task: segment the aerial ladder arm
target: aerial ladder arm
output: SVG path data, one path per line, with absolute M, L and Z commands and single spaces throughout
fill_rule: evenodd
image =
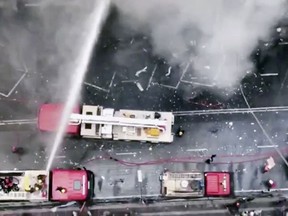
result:
M 146 128 L 158 128 L 162 130 L 165 130 L 168 121 L 156 119 L 146 119 L 132 118 L 124 117 L 106 116 L 88 115 L 76 114 L 72 113 L 70 117 L 70 124 L 83 124 L 81 123 L 88 124 L 101 124 L 119 126 L 141 127 Z

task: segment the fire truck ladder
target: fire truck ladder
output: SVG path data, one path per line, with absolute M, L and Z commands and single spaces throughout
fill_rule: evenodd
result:
M 84 124 L 101 124 L 119 126 L 141 127 L 144 128 L 157 128 L 161 130 L 165 130 L 168 121 L 156 119 L 143 119 L 131 118 L 123 117 L 107 116 L 103 116 L 75 114 L 71 114 L 70 119 L 70 124 L 77 124 L 75 125 Z

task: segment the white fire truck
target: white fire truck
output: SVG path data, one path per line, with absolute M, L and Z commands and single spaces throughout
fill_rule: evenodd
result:
M 172 112 L 156 112 L 152 111 L 130 110 L 123 109 L 116 111 L 111 108 L 104 108 L 100 106 L 83 105 L 82 107 L 75 107 L 70 117 L 70 122 L 67 128 L 67 133 L 73 135 L 77 135 L 85 138 L 106 139 L 133 141 L 143 141 L 155 143 L 169 143 L 173 142 L 173 135 L 172 128 L 174 124 L 174 116 Z M 39 108 L 38 119 L 38 127 L 40 131 L 56 131 L 60 121 L 63 108 L 63 104 L 44 104 Z
M 174 172 L 166 171 L 160 176 L 161 186 L 161 192 L 162 196 L 167 197 L 226 197 L 234 195 L 234 186 L 233 173 L 229 172 L 203 172 L 205 173 L 195 171 L 193 172 Z

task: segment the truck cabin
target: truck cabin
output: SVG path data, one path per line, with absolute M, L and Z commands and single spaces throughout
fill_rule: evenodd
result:
M 38 115 L 38 124 L 37 126 L 40 131 L 47 132 L 54 132 L 58 130 L 60 119 L 61 121 L 61 116 L 63 112 L 63 108 L 64 108 L 63 104 L 42 104 L 39 110 Z M 80 134 L 80 125 L 74 124 L 68 124 L 67 127 L 66 132 L 68 135 L 77 136 Z M 78 114 L 80 114 L 81 110 L 80 106 L 74 108 L 72 112 Z
M 61 201 L 65 202 L 74 201 L 86 201 L 92 199 L 94 196 L 94 175 L 91 171 L 85 170 L 65 170 L 57 169 L 51 171 L 50 176 L 51 187 L 50 188 L 50 201 Z
M 205 196 L 214 197 L 218 197 L 233 196 L 234 194 L 233 173 L 227 172 L 207 172 L 204 174 L 205 178 L 205 183 L 204 181 L 205 187 Z

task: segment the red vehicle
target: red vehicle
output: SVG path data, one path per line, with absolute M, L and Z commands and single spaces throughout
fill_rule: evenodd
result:
M 63 202 L 76 201 L 80 202 L 92 199 L 94 195 L 94 175 L 91 171 L 85 170 L 68 170 L 56 169 L 51 171 L 39 170 L 15 171 L 0 171 L 0 201 L 31 201 L 35 202 L 52 201 L 58 201 Z
M 222 197 L 233 196 L 234 194 L 233 173 L 227 172 L 207 172 L 203 173 L 199 172 L 171 172 L 167 171 L 162 174 L 160 179 L 161 181 L 161 194 L 166 197 Z
M 56 131 L 60 121 L 63 110 L 63 105 L 61 104 L 44 104 L 40 107 L 38 115 L 38 130 L 48 132 L 52 132 Z M 69 124 L 67 127 L 67 131 L 66 129 L 67 134 L 76 135 L 80 134 L 80 129 L 79 125 L 74 124 Z M 75 107 L 72 112 L 78 114 L 81 112 L 80 107 Z
M 174 122 L 174 116 L 172 112 L 160 112 L 141 110 L 129 110 L 123 109 L 119 110 L 115 110 L 111 108 L 105 108 L 101 106 L 83 105 L 84 106 L 74 108 L 70 116 L 69 123 L 66 130 L 69 135 L 86 138 L 115 140 L 136 141 L 143 141 L 155 143 L 169 143 L 173 142 L 174 135 L 172 129 Z M 45 132 L 53 132 L 57 131 L 63 110 L 63 104 L 42 104 L 39 110 L 38 117 L 38 130 Z
M 204 174 L 205 196 L 211 197 L 214 196 L 218 196 L 216 197 L 223 196 L 229 196 L 233 195 L 233 185 L 234 187 L 233 180 L 233 174 L 229 172 L 206 172 Z

